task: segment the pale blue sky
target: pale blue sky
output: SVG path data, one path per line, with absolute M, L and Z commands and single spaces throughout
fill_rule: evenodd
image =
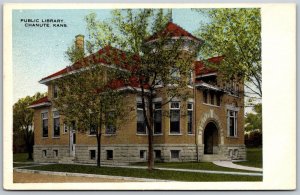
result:
M 86 24 L 83 18 L 92 11 L 97 13 L 98 19 L 106 19 L 110 17 L 110 10 L 13 10 L 13 24 L 12 28 L 13 32 L 13 102 L 15 102 L 19 99 L 28 95 L 33 95 L 37 92 L 44 92 L 48 89 L 45 85 L 37 83 L 40 79 L 49 75 L 69 65 L 69 61 L 65 58 L 65 52 L 70 45 L 77 34 L 82 34 L 87 36 Z M 189 9 L 173 9 L 173 22 L 179 25 L 191 33 L 195 32 L 199 27 L 201 22 L 207 22 L 208 19 Z M 19 21 L 22 19 L 63 19 L 67 26 L 66 28 L 44 27 L 25 27 L 23 22 Z

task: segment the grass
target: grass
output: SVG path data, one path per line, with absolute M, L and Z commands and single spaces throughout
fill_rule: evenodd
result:
M 33 160 L 29 160 L 27 159 L 28 157 L 28 153 L 15 153 L 17 154 L 13 154 L 13 162 L 33 162 Z
M 63 172 L 78 173 L 95 174 L 106 175 L 119 176 L 123 176 L 141 178 L 146 178 L 159 179 L 181 181 L 186 181 L 195 182 L 206 181 L 204 182 L 213 181 L 244 181 L 242 182 L 249 181 L 262 181 L 262 176 L 245 176 L 237 175 L 215 174 L 200 173 L 180 172 L 173 171 L 157 170 L 149 171 L 146 169 L 118 168 L 120 167 L 101 167 L 82 165 L 74 165 L 54 164 L 49 165 L 45 165 L 27 168 L 23 169 L 37 170 L 50 171 Z
M 236 164 L 247 166 L 253 167 L 262 168 L 262 148 L 247 148 L 247 161 L 243 162 L 236 162 Z
M 242 170 L 229 168 L 218 166 L 210 162 L 166 162 L 162 163 L 157 162 L 156 164 L 155 162 L 155 167 L 174 168 L 182 169 L 186 169 L 205 170 L 220 171 L 239 172 L 250 172 L 248 171 Z M 132 165 L 143 166 L 147 166 L 147 163 L 136 163 Z

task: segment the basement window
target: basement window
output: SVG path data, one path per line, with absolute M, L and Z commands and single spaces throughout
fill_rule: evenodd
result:
M 154 150 L 154 158 L 160 160 L 161 158 L 161 150 Z
M 113 160 L 113 150 L 106 150 L 107 158 L 107 160 Z
M 43 158 L 46 158 L 47 156 L 47 151 L 46 150 L 42 150 L 42 154 Z
M 90 160 L 95 160 L 96 158 L 96 150 L 90 150 L 89 154 L 90 152 Z
M 53 150 L 53 155 L 54 157 L 58 157 L 58 150 Z
M 179 159 L 179 154 L 180 150 L 171 150 L 171 159 Z
M 146 150 L 140 150 L 140 158 L 142 159 L 146 159 Z

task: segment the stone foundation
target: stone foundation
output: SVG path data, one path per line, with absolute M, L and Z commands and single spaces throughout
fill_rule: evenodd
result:
M 140 144 L 133 144 L 131 145 L 101 145 L 101 162 L 105 164 L 126 164 L 136 162 L 147 162 L 148 145 Z M 154 151 L 161 151 L 159 152 L 153 152 L 155 153 L 154 157 L 160 153 L 160 157 L 156 157 L 154 161 L 167 162 L 180 162 L 197 161 L 197 156 L 196 145 L 192 144 L 154 144 Z M 34 148 L 34 162 L 57 162 L 64 157 L 69 157 L 69 146 L 67 145 L 39 146 L 35 145 Z M 74 160 L 75 162 L 89 164 L 96 164 L 97 154 L 97 146 L 93 145 L 81 145 L 77 144 L 75 150 L 76 150 Z M 227 159 L 228 160 L 246 160 L 246 149 L 244 145 L 220 145 L 218 148 L 218 155 L 223 158 L 219 160 Z M 204 154 L 204 145 L 198 145 L 198 158 L 200 162 Z M 173 151 L 173 159 L 171 156 L 171 151 Z M 44 155 L 46 150 L 46 156 Z

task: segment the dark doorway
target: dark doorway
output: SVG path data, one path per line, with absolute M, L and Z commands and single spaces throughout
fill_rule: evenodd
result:
M 217 146 L 218 146 L 219 139 L 218 136 L 218 130 L 216 126 L 213 122 L 209 122 L 211 123 L 208 123 L 204 131 L 204 154 L 214 154 L 214 147 Z

